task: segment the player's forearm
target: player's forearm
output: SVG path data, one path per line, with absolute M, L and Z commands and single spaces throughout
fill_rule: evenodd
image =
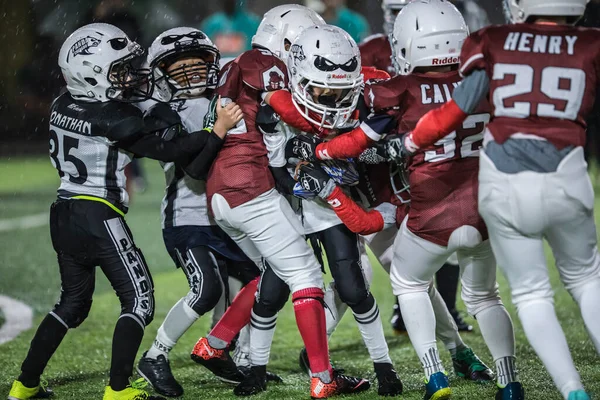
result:
M 365 235 L 381 231 L 384 227 L 384 219 L 380 212 L 375 210 L 367 211 L 357 204 L 338 187 L 336 187 L 327 200 L 336 214 L 351 231 L 358 234 Z
M 439 108 L 430 111 L 421 118 L 410 135 L 410 140 L 419 148 L 430 146 L 450 133 L 461 127 L 462 124 L 468 115 L 460 109 L 453 99 Z
M 211 166 L 218 154 L 224 143 L 224 139 L 220 138 L 215 132 L 210 132 L 210 133 L 204 146 L 198 155 L 188 165 L 184 167 L 184 171 L 190 176 L 195 179 L 206 179 Z
M 277 91 L 267 93 L 265 97 L 265 102 L 273 108 L 276 113 L 280 116 L 282 121 L 291 126 L 304 132 L 313 133 L 315 129 L 304 117 L 296 108 L 292 99 L 291 93 L 286 90 L 279 90 Z
M 280 193 L 288 195 L 294 195 L 294 188 L 296 181 L 292 177 L 285 166 L 283 167 L 277 167 L 269 166 L 270 171 L 275 179 L 276 184 L 276 188 Z
M 154 134 L 145 134 L 124 142 L 119 143 L 119 147 L 134 154 L 139 157 L 145 157 L 165 162 L 177 162 L 183 164 L 189 163 L 191 159 L 203 149 L 208 139 L 206 132 L 197 132 L 183 137 L 168 141 Z
M 318 144 L 316 148 L 316 158 L 322 160 L 341 159 L 357 157 L 373 143 L 374 141 L 368 137 L 360 126 L 349 133 L 342 134 L 329 141 Z

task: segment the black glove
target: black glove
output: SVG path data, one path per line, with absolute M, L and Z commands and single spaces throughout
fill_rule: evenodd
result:
M 389 160 L 396 162 L 398 164 L 402 165 L 406 163 L 406 158 L 413 156 L 414 152 L 409 151 L 405 146 L 405 142 L 408 134 L 395 134 L 391 135 L 388 135 L 383 139 L 386 152 Z
M 175 111 L 166 103 L 157 103 L 150 108 L 144 115 L 144 124 L 147 132 L 157 132 L 164 140 L 170 140 L 178 133 L 182 130 L 182 122 L 179 114 Z
M 305 190 L 313 193 L 326 200 L 332 193 L 336 186 L 334 181 L 321 167 L 312 163 L 300 165 L 297 171 L 297 180 Z
M 286 147 L 286 159 L 295 158 L 307 161 L 316 161 L 316 148 L 319 143 L 321 143 L 321 140 L 314 136 L 305 134 L 301 134 L 294 137 L 287 142 Z

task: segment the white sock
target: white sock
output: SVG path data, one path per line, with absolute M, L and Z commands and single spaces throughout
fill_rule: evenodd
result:
M 376 302 L 374 300 L 374 305 L 367 313 L 361 314 L 353 313 L 354 317 L 358 324 L 358 327 L 371 358 L 374 363 L 391 363 L 391 359 L 389 356 L 389 349 L 385 337 L 379 310 Z
M 598 353 L 600 354 L 600 318 L 598 318 L 598 311 L 600 308 L 600 276 L 599 278 L 590 280 L 584 285 L 570 290 L 570 292 L 578 304 L 589 335 Z
M 334 282 L 330 282 L 326 287 L 324 294 L 324 299 L 327 334 L 329 338 L 332 335 L 348 308 L 346 304 L 341 301 L 337 292 Z
M 272 342 L 275 331 L 277 319 L 277 315 L 267 318 L 256 315 L 253 310 L 251 314 L 250 333 L 250 361 L 252 366 L 263 366 L 268 364 Z
M 436 333 L 436 321 L 434 311 L 428 293 L 424 292 L 419 292 L 415 293 L 409 293 L 398 296 L 401 312 L 412 344 L 423 366 L 427 380 L 434 373 L 444 371 L 437 349 L 435 331 Z
M 232 354 L 232 358 L 238 367 L 247 367 L 251 365 L 250 362 L 250 324 L 248 324 L 240 331 L 236 346 Z
M 475 317 L 479 325 L 482 336 L 496 364 L 498 384 L 503 387 L 510 383 L 518 380 L 517 373 L 515 366 L 515 342 L 513 325 L 509 314 L 503 305 L 494 305 L 476 314 Z
M 567 400 L 570 390 L 583 390 L 580 377 L 574 365 L 564 333 L 557 319 L 552 301 L 544 298 L 525 302 L 518 305 L 518 314 L 524 330 L 529 342 L 553 379 L 556 386 Z
M 448 351 L 453 352 L 467 347 L 462 340 L 455 322 L 448 309 L 442 297 L 434 285 L 431 285 L 429 292 L 432 307 L 434 312 L 436 324 L 436 336 L 441 340 Z
M 153 344 L 145 357 L 155 359 L 160 355 L 164 355 L 167 359 L 170 351 L 181 337 L 200 316 L 186 303 L 185 298 L 182 298 L 172 307 L 162 324 L 159 328 Z

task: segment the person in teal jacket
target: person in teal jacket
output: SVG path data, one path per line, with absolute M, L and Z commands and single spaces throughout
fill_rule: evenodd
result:
M 202 23 L 200 29 L 208 35 L 220 51 L 223 57 L 231 57 L 236 56 L 251 48 L 251 40 L 257 29 L 260 23 L 260 18 L 256 15 L 248 11 L 245 6 L 245 0 L 224 0 L 224 10 L 207 17 Z
M 366 38 L 366 37 L 370 35 L 370 27 L 366 19 L 360 14 L 346 7 L 346 0 L 322 0 L 324 6 L 324 10 L 321 14 L 328 24 L 337 26 L 347 31 L 358 44 Z

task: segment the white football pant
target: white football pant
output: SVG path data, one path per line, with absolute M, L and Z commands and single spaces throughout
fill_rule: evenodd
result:
M 597 314 L 600 309 L 600 259 L 597 248 L 597 236 L 593 213 L 594 195 L 582 149 L 578 147 L 562 160 L 556 172 L 548 173 L 539 173 L 528 171 L 515 174 L 500 173 L 485 153 L 481 153 L 479 180 L 479 209 L 488 226 L 491 243 L 499 264 L 509 283 L 514 303 L 528 339 L 565 398 L 570 391 L 583 388 L 569 351 L 566 340 L 555 313 L 553 303 L 553 292 L 547 267 L 543 240 L 547 240 L 552 250 L 562 282 L 580 307 L 583 319 L 596 349 L 600 352 L 600 319 Z
M 232 209 L 223 196 L 216 194 L 212 197 L 211 205 L 217 224 L 235 241 L 248 257 L 258 265 L 262 265 L 263 258 L 267 261 L 275 273 L 289 286 L 292 293 L 307 288 L 323 288 L 323 279 L 320 266 L 311 249 L 303 236 L 303 230 L 298 218 L 285 198 L 274 189 L 270 189 L 256 198 Z
M 462 298 L 470 315 L 475 317 L 479 314 L 491 309 L 496 309 L 495 314 L 500 316 L 499 320 L 484 318 L 485 322 L 479 321 L 482 334 L 495 360 L 514 355 L 514 337 L 512 323 L 499 297 L 496 279 L 496 264 L 489 241 L 481 241 L 482 237 L 475 228 L 468 226 L 461 227 L 453 233 L 447 247 L 432 243 L 413 234 L 407 227 L 407 216 L 401 226 L 394 244 L 394 255 L 391 270 L 391 281 L 394 294 L 398 297 L 402 314 L 411 342 L 424 366 L 429 363 L 432 352 L 437 354 L 436 337 L 436 315 L 428 292 L 435 274 L 456 250 L 461 270 Z M 500 330 L 506 334 L 500 335 L 494 333 Z

